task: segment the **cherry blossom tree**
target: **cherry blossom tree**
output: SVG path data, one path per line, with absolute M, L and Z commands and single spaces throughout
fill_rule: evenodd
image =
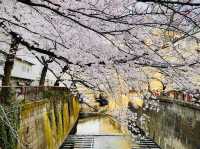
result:
M 190 78 L 194 75 L 198 75 L 198 48 L 187 53 L 194 53 L 188 57 L 183 49 L 177 46 L 185 42 L 190 37 L 193 41 L 199 42 L 198 34 L 199 32 L 198 3 L 192 2 L 177 2 L 161 1 L 160 3 L 156 1 L 131 1 L 127 0 L 105 1 L 95 1 L 85 0 L 79 1 L 73 0 L 68 2 L 64 1 L 36 0 L 9 0 L 7 1 L 3 0 L 1 4 L 1 30 L 6 37 L 15 38 L 23 46 L 39 57 L 46 55 L 51 59 L 59 61 L 60 73 L 63 74 L 62 68 L 69 67 L 68 73 L 73 77 L 82 78 L 74 82 L 84 82 L 86 79 L 88 83 L 97 86 L 103 82 L 107 82 L 108 78 L 112 78 L 114 65 L 120 74 L 124 76 L 124 79 L 128 81 L 133 80 L 148 81 L 149 77 L 143 74 L 143 69 L 147 67 L 151 67 L 155 68 L 165 76 L 167 80 L 173 80 L 180 87 L 186 87 L 197 88 Z M 48 60 L 43 60 L 44 66 L 47 66 Z M 2 39 L 5 42 L 11 44 L 11 40 L 9 41 Z

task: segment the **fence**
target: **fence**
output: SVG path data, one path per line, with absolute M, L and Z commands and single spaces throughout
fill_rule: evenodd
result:
M 38 100 L 46 98 L 44 97 L 53 96 L 59 96 L 57 95 L 62 94 L 69 91 L 66 87 L 62 87 L 46 86 L 14 86 L 16 87 L 8 86 L 3 86 L 1 87 L 0 88 L 0 101 L 5 101 L 10 100 L 14 101 L 15 100 Z

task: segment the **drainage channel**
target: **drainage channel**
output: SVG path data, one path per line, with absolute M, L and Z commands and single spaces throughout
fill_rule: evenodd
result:
M 134 139 L 128 134 L 123 131 L 122 132 L 122 128 L 118 123 L 108 116 L 103 115 L 105 116 L 89 116 L 79 119 L 79 121 L 77 127 L 77 132 L 74 134 L 67 137 L 60 148 L 61 149 L 160 149 L 158 145 L 152 141 L 152 139 L 147 137 L 143 137 L 137 140 L 138 139 Z

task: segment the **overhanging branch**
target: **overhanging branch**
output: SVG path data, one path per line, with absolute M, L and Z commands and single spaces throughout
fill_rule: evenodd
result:
M 200 3 L 193 3 L 189 1 L 187 2 L 176 1 L 168 0 L 139 0 L 137 1 L 144 2 L 152 2 L 160 4 L 174 4 L 175 6 L 175 4 L 179 5 L 183 5 L 184 7 L 184 5 L 189 6 L 200 6 Z

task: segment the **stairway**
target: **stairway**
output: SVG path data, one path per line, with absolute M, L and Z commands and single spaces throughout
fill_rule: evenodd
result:
M 126 142 L 129 137 L 130 139 L 130 136 L 123 135 L 119 134 L 99 134 L 97 135 L 71 135 L 65 140 L 63 144 L 60 148 L 61 149 L 122 149 L 122 147 L 118 146 L 121 144 L 118 142 Z M 130 145 L 131 147 L 131 144 Z
M 61 149 L 92 149 L 94 145 L 94 136 L 82 135 L 69 135 L 67 139 L 64 142 L 60 148 Z
M 148 137 L 145 137 L 143 138 L 138 139 L 140 140 L 136 140 L 136 144 L 138 145 L 133 146 L 132 149 L 161 149 L 158 144 L 155 143 L 152 139 Z
M 119 140 L 127 136 L 119 135 L 69 135 L 67 139 L 64 142 L 60 148 L 61 149 L 98 149 L 96 148 L 100 149 L 109 148 L 109 145 L 106 145 L 106 142 L 102 144 L 97 142 L 102 139 L 108 142 L 108 140 L 110 140 L 114 138 Z M 160 147 L 154 142 L 153 142 L 151 138 L 145 137 L 147 138 L 142 138 L 139 140 L 135 140 L 137 141 L 133 143 L 132 149 L 160 149 Z M 113 143 L 109 144 L 112 145 L 112 144 Z M 115 148 L 117 147 L 112 147 Z

